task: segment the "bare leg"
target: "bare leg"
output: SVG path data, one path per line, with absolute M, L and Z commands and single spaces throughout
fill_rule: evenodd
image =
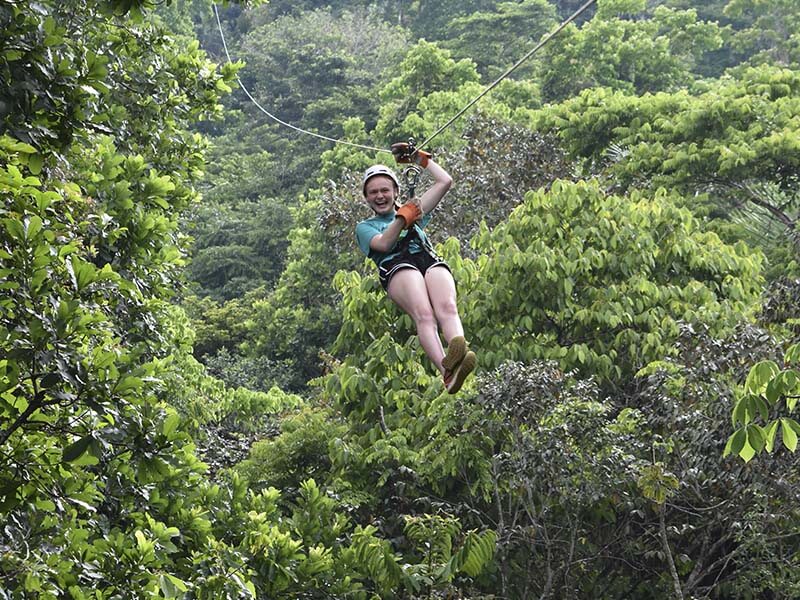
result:
M 456 301 L 456 287 L 452 275 L 448 269 L 440 265 L 427 270 L 425 277 L 425 283 L 427 287 L 427 293 L 434 312 L 435 317 L 445 339 L 448 343 L 456 336 L 464 336 L 463 327 L 458 313 Z
M 398 271 L 391 279 L 387 290 L 390 298 L 414 320 L 420 342 L 426 354 L 436 367 L 443 372 L 442 361 L 444 353 L 441 341 L 439 337 L 437 323 L 433 308 L 430 301 L 425 280 L 419 271 L 409 268 Z

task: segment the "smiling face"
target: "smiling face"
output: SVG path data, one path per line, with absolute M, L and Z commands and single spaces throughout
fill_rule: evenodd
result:
M 376 175 L 368 180 L 365 186 L 365 199 L 367 203 L 374 212 L 379 215 L 385 215 L 394 212 L 394 203 L 398 192 L 393 181 L 390 177 L 383 175 Z

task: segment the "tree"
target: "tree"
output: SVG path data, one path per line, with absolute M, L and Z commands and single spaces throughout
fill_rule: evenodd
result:
M 242 74 L 243 83 L 256 96 L 260 104 L 287 122 L 328 135 L 336 135 L 346 117 L 355 116 L 366 119 L 377 111 L 374 100 L 361 93 L 362 89 L 372 87 L 388 67 L 394 64 L 406 45 L 404 32 L 382 21 L 375 11 L 365 10 L 334 15 L 330 9 L 305 12 L 297 17 L 281 17 L 251 31 L 243 38 L 237 58 L 247 62 Z M 339 115 L 333 122 L 307 118 L 316 111 L 312 105 L 338 95 L 345 101 L 337 102 Z M 249 100 L 242 97 L 242 107 L 249 106 Z M 362 35 L 367 30 L 371 31 L 371 37 Z
M 468 58 L 474 61 L 480 74 L 486 78 L 493 79 L 514 63 L 547 32 L 555 25 L 555 9 L 551 4 L 543 0 L 525 0 L 521 2 L 501 2 L 490 12 L 475 12 L 452 20 L 449 25 L 447 39 L 441 42 L 442 46 L 451 50 L 458 57 Z M 520 77 L 520 71 L 515 76 Z
M 664 500 L 666 528 L 685 597 L 730 593 L 736 596 L 795 595 L 799 583 L 795 573 L 783 566 L 795 562 L 790 556 L 795 540 L 784 545 L 780 532 L 791 531 L 796 516 L 787 511 L 786 499 L 795 485 L 796 457 L 777 457 L 757 465 L 720 459 L 730 432 L 730 417 L 737 395 L 736 382 L 746 375 L 750 362 L 768 358 L 774 354 L 776 339 L 759 326 L 743 325 L 724 340 L 711 336 L 706 328 L 685 328 L 677 341 L 675 358 L 654 364 L 640 374 L 638 392 L 627 402 L 640 409 L 646 420 L 642 427 L 655 434 L 651 460 L 662 463 L 655 479 L 672 474 L 680 484 Z M 652 520 L 645 530 L 654 538 L 663 536 L 663 526 Z M 787 478 L 775 477 L 776 472 L 790 474 Z
M 476 83 L 479 79 L 474 63 L 469 58 L 456 61 L 451 57 L 451 52 L 440 48 L 436 44 L 421 40 L 408 52 L 398 69 L 400 73 L 384 84 L 380 91 L 381 105 L 378 122 L 375 128 L 375 137 L 388 143 L 410 137 L 420 138 L 434 132 L 434 123 L 421 123 L 419 117 L 414 115 L 421 98 L 438 91 L 453 91 L 468 83 Z
M 610 0 L 600 4 L 596 15 L 581 27 L 570 25 L 560 35 L 558 40 L 544 48 L 539 59 L 543 98 L 549 101 L 559 101 L 577 95 L 581 90 L 601 86 L 636 94 L 678 89 L 692 82 L 694 67 L 704 54 L 721 47 L 722 39 L 719 27 L 714 23 L 698 21 L 695 10 L 677 11 L 660 6 L 650 15 L 640 15 L 646 9 L 644 0 Z
M 738 22 L 734 28 L 730 43 L 732 50 L 746 62 L 752 64 L 768 64 L 787 67 L 797 67 L 800 62 L 800 54 L 797 48 L 797 41 L 800 34 L 800 14 L 795 3 L 783 0 L 763 5 L 752 0 L 729 0 L 724 9 L 724 15 Z
M 523 202 L 526 194 L 530 190 L 549 187 L 555 180 L 567 178 L 574 169 L 554 134 L 544 135 L 504 119 L 490 117 L 481 109 L 455 129 L 463 129 L 461 147 L 448 144 L 448 150 L 436 159 L 446 165 L 456 184 L 436 210 L 435 217 L 429 225 L 432 239 L 442 241 L 452 236 L 462 241 L 461 252 L 475 259 L 476 253 L 469 243 L 480 232 L 482 223 L 490 229 L 502 224 L 509 216 L 514 208 Z M 502 102 L 495 99 L 494 107 Z
M 750 223 L 756 225 L 758 216 L 765 217 L 790 239 L 796 229 L 798 202 L 797 106 L 794 101 L 800 81 L 797 72 L 785 69 L 765 68 L 744 70 L 739 77 L 724 78 L 719 85 L 695 95 L 686 92 L 664 93 L 639 97 L 603 89 L 588 91 L 562 105 L 538 112 L 532 120 L 540 130 L 557 131 L 570 156 L 583 160 L 588 169 L 607 173 L 618 188 L 667 186 L 681 190 L 687 197 L 707 193 L 713 205 L 730 214 L 735 208 L 747 208 Z
M 273 287 L 283 269 L 287 251 L 285 239 L 292 226 L 291 214 L 280 200 L 261 198 L 256 201 L 240 202 L 234 205 L 204 205 L 196 208 L 191 218 L 191 227 L 198 235 L 194 242 L 191 259 L 186 271 L 190 280 L 198 285 L 198 292 L 223 301 L 241 297 L 247 292 L 260 286 Z
M 733 384 L 752 358 L 769 355 L 773 341 L 764 331 L 741 323 L 742 308 L 715 306 L 696 284 L 687 286 L 689 305 L 700 299 L 674 333 L 665 328 L 662 349 L 640 355 L 647 367 L 634 374 L 635 366 L 625 367 L 612 386 L 605 385 L 601 362 L 589 365 L 565 361 L 565 373 L 555 361 L 503 362 L 495 369 L 483 367 L 457 398 L 445 394 L 437 375 L 424 362 L 410 322 L 394 308 L 373 278 L 341 271 L 335 281 L 342 295 L 343 322 L 335 350 L 342 358 L 325 381 L 324 400 L 335 403 L 350 429 L 329 448 L 336 485 L 370 514 L 388 510 L 394 515 L 425 505 L 456 507 L 456 515 L 475 528 L 491 526 L 497 534 L 496 569 L 480 588 L 519 599 L 534 596 L 625 598 L 667 597 L 679 588 L 686 597 L 725 593 L 758 595 L 797 589 L 795 536 L 769 543 L 762 532 L 793 532 L 798 517 L 791 511 L 797 459 L 748 467 L 721 463 Z M 527 211 L 532 195 L 495 232 L 499 246 L 478 245 L 486 254 L 474 261 L 460 260 L 454 239 L 437 248 L 454 270 L 464 302 L 511 297 L 501 319 L 486 320 L 501 340 L 492 346 L 486 339 L 471 339 L 485 362 L 493 352 L 506 359 L 517 346 L 532 350 L 538 342 L 532 336 L 506 337 L 503 328 L 533 288 L 549 298 L 562 296 L 556 287 L 531 284 L 538 270 L 529 268 L 505 279 L 496 277 L 496 266 L 514 264 L 499 248 L 526 240 L 532 257 L 541 253 L 532 241 L 543 234 L 524 228 L 537 218 Z M 623 201 L 617 213 L 594 185 L 588 185 L 587 194 L 597 193 L 606 209 L 586 209 L 586 221 L 615 223 L 624 232 L 623 215 L 635 222 L 628 253 L 618 242 L 612 255 L 650 262 L 644 221 L 678 239 L 696 241 L 695 251 L 681 252 L 691 272 L 683 272 L 675 245 L 665 236 L 650 271 L 655 288 L 669 289 L 689 277 L 700 277 L 704 260 L 726 256 L 714 270 L 734 265 L 729 251 L 745 251 L 739 277 L 749 281 L 759 259 L 744 248 L 696 252 L 715 238 L 692 229 L 700 224 L 660 195 L 651 212 Z M 566 238 L 611 241 L 614 235 L 584 235 L 565 195 L 581 185 L 553 185 L 553 213 L 539 218 Z M 395 517 L 381 521 L 386 536 L 400 535 Z M 673 248 L 662 276 L 658 276 L 662 249 Z M 592 271 L 613 289 L 607 266 Z M 467 311 L 469 332 L 485 317 Z M 584 246 L 574 255 L 592 257 L 592 249 Z M 638 299 L 631 287 L 619 297 Z M 720 276 L 735 288 L 734 273 Z M 752 286 L 749 302 L 756 300 L 758 286 Z M 673 298 L 667 311 L 677 309 L 680 301 Z M 773 477 L 776 466 L 788 479 Z M 570 228 L 558 218 L 565 210 Z M 567 264 L 545 255 L 551 265 Z M 545 237 L 549 247 L 562 243 Z
M 549 191 L 530 192 L 506 222 L 491 231 L 485 230 L 476 241 L 476 250 L 483 255 L 479 277 L 492 285 L 479 285 L 465 295 L 463 311 L 466 329 L 483 350 L 480 359 L 485 366 L 495 366 L 506 360 L 557 359 L 565 370 L 574 368 L 609 381 L 619 381 L 649 363 L 668 354 L 682 323 L 707 323 L 717 335 L 729 329 L 755 305 L 761 289 L 761 256 L 742 245 L 728 246 L 713 232 L 704 231 L 699 221 L 662 189 L 651 196 L 635 192 L 626 197 L 604 195 L 596 181 L 573 184 L 558 182 Z
M 352 268 L 357 257 L 354 252 L 336 253 L 331 250 L 334 242 L 320 226 L 319 220 L 323 215 L 324 206 L 315 198 L 311 198 L 295 215 L 295 225 L 290 234 L 286 266 L 275 287 L 265 299 L 254 302 L 248 323 L 247 341 L 242 344 L 243 354 L 251 356 L 266 356 L 277 362 L 291 365 L 295 376 L 289 389 L 298 390 L 321 373 L 323 365 L 319 357 L 320 350 L 326 350 L 335 338 L 341 322 L 338 296 L 330 285 L 334 274 L 339 268 Z
M 106 4 L 59 3 L 12 7 L 18 24 L 29 29 L 14 35 L 39 42 L 29 54 L 31 90 L 51 60 L 67 73 L 81 69 L 88 45 L 108 48 L 115 64 L 86 97 L 96 100 L 69 113 L 15 115 L 8 122 L 14 131 L 29 131 L 28 142 L 0 135 L 0 285 L 4 293 L 0 300 L 0 518 L 0 590 L 12 597 L 154 596 L 210 598 L 297 597 L 325 589 L 335 596 L 365 598 L 368 585 L 394 592 L 400 581 L 387 585 L 382 576 L 402 571 L 386 544 L 363 528 L 351 528 L 353 544 L 339 542 L 345 530 L 336 502 L 306 480 L 288 509 L 276 489 L 250 493 L 235 475 L 225 481 L 219 472 L 226 464 L 207 442 L 222 421 L 247 430 L 296 405 L 300 399 L 275 389 L 264 392 L 227 388 L 191 357 L 192 332 L 187 319 L 170 301 L 181 259 L 177 216 L 195 197 L 194 187 L 202 165 L 203 140 L 186 129 L 192 120 L 214 116 L 234 71 L 215 68 L 195 46 L 179 44 L 151 23 L 106 15 Z M 64 35 L 55 16 L 67 8 L 84 37 Z M 7 72 L 19 56 L 3 30 L 0 65 Z M 194 450 L 198 441 L 223 484 L 210 481 Z M 360 567 L 376 560 L 388 559 L 384 572 Z M 69 85 L 85 85 L 80 78 L 65 84 L 64 97 L 76 98 Z
M 449 37 L 449 25 L 452 20 L 477 12 L 491 10 L 495 5 L 497 0 L 443 0 L 436 2 L 422 2 L 409 4 L 392 0 L 385 0 L 381 2 L 384 12 L 390 21 L 396 22 L 411 31 L 416 39 L 424 39 L 436 41 L 445 39 Z
M 2 590 L 17 597 L 93 594 L 102 579 L 103 593 L 121 589 L 168 595 L 188 588 L 171 557 L 181 545 L 185 557 L 202 546 L 202 519 L 193 524 L 176 499 L 196 500 L 202 470 L 178 413 L 163 401 L 161 382 L 170 374 L 170 352 L 187 345 L 186 329 L 168 304 L 181 258 L 176 216 L 191 201 L 202 164 L 203 140 L 187 131 L 188 123 L 219 114 L 219 96 L 227 90 L 235 70 L 216 68 L 195 45 L 179 44 L 142 19 L 140 2 L 41 2 L 3 4 L 0 50 L 3 104 L 14 109 L 3 117 L 0 141 L 0 223 L 0 355 L 0 496 L 2 520 L 9 526 L 0 533 Z M 249 589 L 243 580 L 229 587 L 232 594 Z M 177 521 L 188 536 L 178 541 Z
M 4 191 L 4 256 L 6 285 L 29 310 L 19 314 L 6 304 L 3 316 L 7 330 L 41 331 L 38 340 L 13 337 L 27 349 L 15 360 L 15 382 L 9 389 L 36 396 L 10 428 L 3 430 L 5 442 L 34 416 L 51 405 L 67 409 L 56 418 L 70 420 L 73 409 L 82 414 L 80 388 L 102 381 L 112 394 L 115 384 L 104 371 L 86 379 L 93 347 L 110 351 L 116 339 L 130 343 L 131 364 L 120 358 L 121 371 L 136 370 L 156 355 L 145 340 L 158 337 L 159 301 L 170 295 L 173 272 L 180 260 L 176 215 L 193 198 L 192 186 L 198 174 L 203 141 L 184 131 L 189 120 L 218 112 L 218 97 L 234 73 L 214 69 L 195 45 L 179 50 L 150 26 L 121 30 L 113 18 L 104 18 L 98 5 L 92 14 L 83 15 L 76 5 L 60 3 L 58 8 L 44 4 L 40 10 L 10 9 L 25 31 L 8 31 L 6 39 L 16 41 L 33 36 L 28 60 L 37 66 L 30 71 L 29 88 L 35 89 L 37 78 L 55 63 L 66 74 L 64 95 L 79 87 L 88 100 L 78 101 L 73 113 L 46 106 L 39 112 L 14 114 L 15 123 L 7 122 L 9 132 L 28 131 L 19 135 L 35 145 L 4 137 L 4 168 L 8 178 Z M 7 46 L 1 58 L 7 70 L 20 59 L 19 51 Z M 98 56 L 93 49 L 106 43 L 112 52 L 124 48 L 112 62 Z M 95 65 L 94 79 L 69 78 L 89 62 Z M 58 341 L 70 338 L 73 318 L 83 341 Z M 92 34 L 86 41 L 71 35 L 84 29 Z M 51 383 L 43 389 L 37 380 L 50 373 Z M 91 418 L 72 422 L 92 429 Z M 46 348 L 57 347 L 69 354 L 61 357 Z M 111 363 L 92 368 L 120 370 Z M 99 391 L 94 410 L 102 411 Z M 118 139 L 106 134 L 106 130 L 118 132 Z M 65 130 L 62 136 L 49 135 L 55 130 Z

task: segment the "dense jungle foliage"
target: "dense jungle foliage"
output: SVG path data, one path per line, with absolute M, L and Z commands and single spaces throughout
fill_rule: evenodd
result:
M 419 346 L 411 320 L 390 302 L 354 241 L 355 224 L 370 215 L 359 190 L 362 169 L 376 161 L 391 164 L 390 143 L 411 137 L 423 141 L 584 3 L 577 0 L 341 1 L 81 0 L 0 0 L 0 599 L 412 599 L 791 599 L 800 597 L 800 426 L 794 415 L 800 392 L 800 7 L 795 0 L 599 0 L 436 139 L 429 149 L 456 180 L 428 228 L 458 281 L 459 309 L 479 368 L 461 392 L 450 396 Z M 333 144 L 279 125 L 267 112 L 306 130 L 363 146 Z

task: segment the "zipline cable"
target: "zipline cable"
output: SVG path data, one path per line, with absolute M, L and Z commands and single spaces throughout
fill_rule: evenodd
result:
M 520 59 L 470 102 L 446 123 L 417 147 L 421 148 L 426 146 L 436 137 L 451 125 L 467 111 L 472 106 L 488 93 L 502 81 L 540 49 L 591 6 L 597 0 L 588 0 L 585 4 L 578 9 L 575 13 L 563 22 L 554 30 L 546 36 L 531 50 Z
M 245 86 L 237 74 L 236 79 L 240 87 L 257 108 L 270 118 L 280 124 L 301 133 L 332 142 L 379 152 L 387 152 L 389 150 L 333 138 L 303 129 L 292 124 L 282 120 L 262 107 Z M 216 3 L 213 3 L 214 10 L 225 54 L 229 63 L 233 62 L 229 53 Z

